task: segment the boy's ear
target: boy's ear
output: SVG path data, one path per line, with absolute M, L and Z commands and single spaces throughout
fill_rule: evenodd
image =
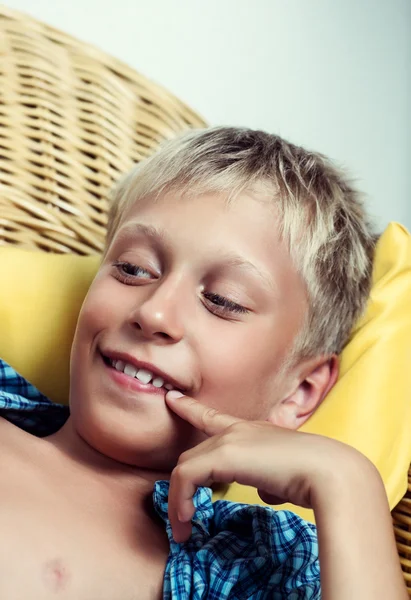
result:
M 339 367 L 337 355 L 331 355 L 333 356 L 320 359 L 315 359 L 304 364 L 304 371 L 300 374 L 299 380 L 291 393 L 278 403 L 272 407 L 272 408 L 267 420 L 278 426 L 290 429 L 297 429 L 302 426 L 309 417 L 313 414 L 337 380 Z

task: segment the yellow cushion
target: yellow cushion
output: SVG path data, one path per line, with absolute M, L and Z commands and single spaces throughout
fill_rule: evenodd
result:
M 70 349 L 80 308 L 89 286 L 98 268 L 100 256 L 85 257 L 26 251 L 10 246 L 2 246 L 0 250 L 0 357 L 9 363 L 54 402 L 68 403 Z
M 373 461 L 384 480 L 392 508 L 405 494 L 408 468 L 411 461 L 411 237 L 403 227 L 397 224 L 390 224 L 379 240 L 374 264 L 373 285 L 366 313 L 354 329 L 350 340 L 342 354 L 339 380 L 322 405 L 302 429 L 341 440 L 359 449 Z M 0 252 L 0 279 L 1 283 L 0 306 L 0 355 L 53 401 L 67 403 L 69 382 L 69 354 L 77 317 L 83 299 L 99 263 L 99 257 L 66 256 L 24 251 L 13 247 L 1 247 Z M 215 493 L 215 498 L 224 498 L 241 502 L 261 502 L 255 490 L 238 484 L 232 485 Z M 290 507 L 306 518 L 312 519 L 311 511 Z

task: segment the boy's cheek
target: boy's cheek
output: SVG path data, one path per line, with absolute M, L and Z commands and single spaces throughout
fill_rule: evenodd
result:
M 77 329 L 79 333 L 88 332 L 95 332 L 109 327 L 112 322 L 116 320 L 117 312 L 118 314 L 119 299 L 115 296 L 111 290 L 101 289 L 97 282 L 90 289 L 84 302 L 80 312 L 77 325 Z

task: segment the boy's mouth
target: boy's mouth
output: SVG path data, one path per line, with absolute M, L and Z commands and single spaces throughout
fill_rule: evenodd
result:
M 140 367 L 127 361 L 125 358 L 119 359 L 110 357 L 106 355 L 102 354 L 102 358 L 106 365 L 113 368 L 118 371 L 123 373 L 128 376 L 136 379 L 145 385 L 151 385 L 158 389 L 163 388 L 165 391 L 176 390 L 183 392 L 182 388 L 175 385 L 174 382 L 169 381 L 163 376 L 158 374 L 146 367 Z

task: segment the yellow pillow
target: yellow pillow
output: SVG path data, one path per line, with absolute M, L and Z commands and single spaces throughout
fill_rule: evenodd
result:
M 322 405 L 302 429 L 341 440 L 357 448 L 370 458 L 380 471 L 385 483 L 392 508 L 401 499 L 406 489 L 408 468 L 411 461 L 411 237 L 403 227 L 397 224 L 390 224 L 379 240 L 374 263 L 373 285 L 366 313 L 354 329 L 350 340 L 342 354 L 339 380 Z M 0 355 L 53 401 L 65 403 L 68 397 L 69 379 L 69 354 L 77 317 L 83 299 L 99 264 L 99 257 L 86 257 L 30 252 L 7 246 L 0 248 L 0 279 L 1 283 L 0 306 Z M 215 497 L 224 498 L 241 502 L 262 503 L 254 489 L 236 484 L 215 493 Z M 312 519 L 312 512 L 294 507 L 289 507 L 306 518 Z
M 89 286 L 98 268 L 100 256 L 85 257 L 26 251 L 12 246 L 2 246 L 0 250 L 0 356 L 37 387 L 42 393 L 55 402 L 68 404 L 69 376 L 69 357 L 78 315 Z

